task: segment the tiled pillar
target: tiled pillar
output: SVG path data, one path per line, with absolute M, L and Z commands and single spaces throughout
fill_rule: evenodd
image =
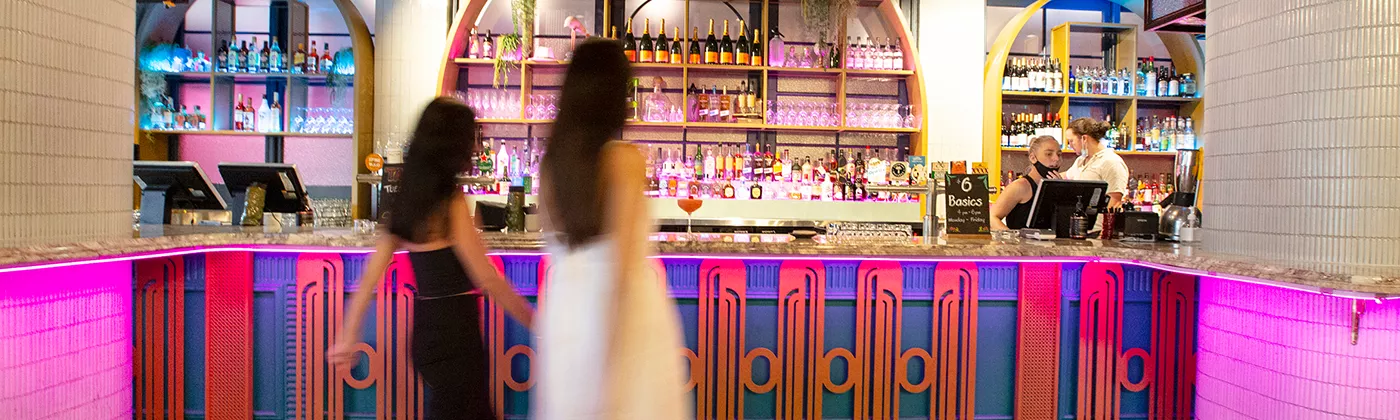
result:
M 985 42 L 976 40 L 985 38 L 987 2 L 982 0 L 924 0 L 919 3 L 919 47 L 925 102 L 919 111 L 927 115 L 926 128 L 930 129 L 926 152 L 933 161 L 963 160 L 983 162 L 998 156 L 981 156 L 981 142 L 976 140 L 982 138 L 983 104 L 982 80 L 987 53 Z
M 135 92 L 134 54 L 135 0 L 44 1 L 40 0 L 0 0 L 0 119 L 0 246 L 130 235 L 132 200 L 131 162 Z
M 1353 300 L 1202 276 L 1199 295 L 1199 325 L 1197 340 L 1196 418 L 1203 420 L 1226 419 L 1400 419 L 1400 363 L 1400 301 L 1373 302 L 1360 300 L 1362 312 L 1357 319 L 1356 344 L 1352 344 Z
M 443 56 L 447 42 L 448 11 L 447 0 L 376 0 L 375 111 L 375 149 L 390 162 L 397 162 L 425 105 L 437 95 Z
M 1400 62 L 1400 3 L 1391 0 L 1209 0 L 1207 15 L 1205 90 L 1206 97 L 1204 214 L 1207 242 L 1222 251 L 1260 258 L 1306 262 L 1400 266 L 1400 168 L 1400 74 L 1394 70 Z

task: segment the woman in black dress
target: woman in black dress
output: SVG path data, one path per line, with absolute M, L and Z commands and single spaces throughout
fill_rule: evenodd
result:
M 413 134 L 405 162 L 400 192 L 389 209 L 392 216 L 388 234 L 381 235 L 353 296 L 341 334 L 328 356 L 333 364 L 350 366 L 357 360 L 352 346 L 358 341 L 365 313 L 395 251 L 406 247 L 418 287 L 410 348 L 414 365 L 429 389 L 425 417 L 430 420 L 453 419 L 493 419 L 496 415 L 489 398 L 489 358 L 479 330 L 478 289 L 529 329 L 534 311 L 492 266 L 455 177 L 471 163 L 476 125 L 473 111 L 463 104 L 450 98 L 437 98 L 426 107 Z

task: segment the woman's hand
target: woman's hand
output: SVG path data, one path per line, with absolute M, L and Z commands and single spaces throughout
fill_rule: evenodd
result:
M 331 365 L 336 366 L 353 367 L 358 360 L 355 353 L 352 335 L 348 334 L 342 334 L 335 344 L 327 352 L 327 359 Z

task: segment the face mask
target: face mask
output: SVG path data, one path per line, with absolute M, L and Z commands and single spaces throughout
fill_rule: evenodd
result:
M 1045 165 L 1038 161 L 1033 164 L 1033 165 L 1039 175 L 1043 178 L 1048 176 L 1051 172 L 1058 172 L 1058 166 L 1054 167 L 1050 167 Z

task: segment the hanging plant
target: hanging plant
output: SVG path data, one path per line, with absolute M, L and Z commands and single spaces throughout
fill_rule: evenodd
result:
M 140 118 L 140 123 L 142 127 L 148 127 L 150 124 L 150 119 L 154 112 L 158 112 L 157 107 L 163 104 L 164 96 L 168 88 L 166 76 L 158 72 L 146 70 L 139 70 L 140 104 L 138 110 Z M 148 141 L 153 140 L 150 133 L 148 131 L 146 136 Z
M 351 88 L 354 78 L 354 71 L 353 50 L 347 47 L 340 50 L 334 54 L 334 68 L 326 74 L 326 85 L 330 89 L 331 103 L 339 107 L 350 107 L 345 104 L 346 100 L 354 97 Z
M 820 42 L 824 43 L 828 41 L 827 35 L 838 36 L 841 28 L 849 18 L 856 5 L 856 0 L 801 0 L 801 7 L 804 30 L 809 34 L 815 33 L 821 36 Z
M 520 54 L 517 53 L 521 47 L 522 37 L 518 34 L 506 34 L 498 37 L 496 55 L 493 64 L 493 87 L 498 88 L 503 84 L 507 83 L 510 71 L 519 69 Z
M 519 68 L 519 61 L 531 55 L 531 43 L 535 21 L 536 0 L 512 0 L 512 21 L 515 32 L 499 36 L 496 45 L 496 56 L 493 63 L 493 87 L 499 88 L 502 84 L 506 83 L 510 72 Z

